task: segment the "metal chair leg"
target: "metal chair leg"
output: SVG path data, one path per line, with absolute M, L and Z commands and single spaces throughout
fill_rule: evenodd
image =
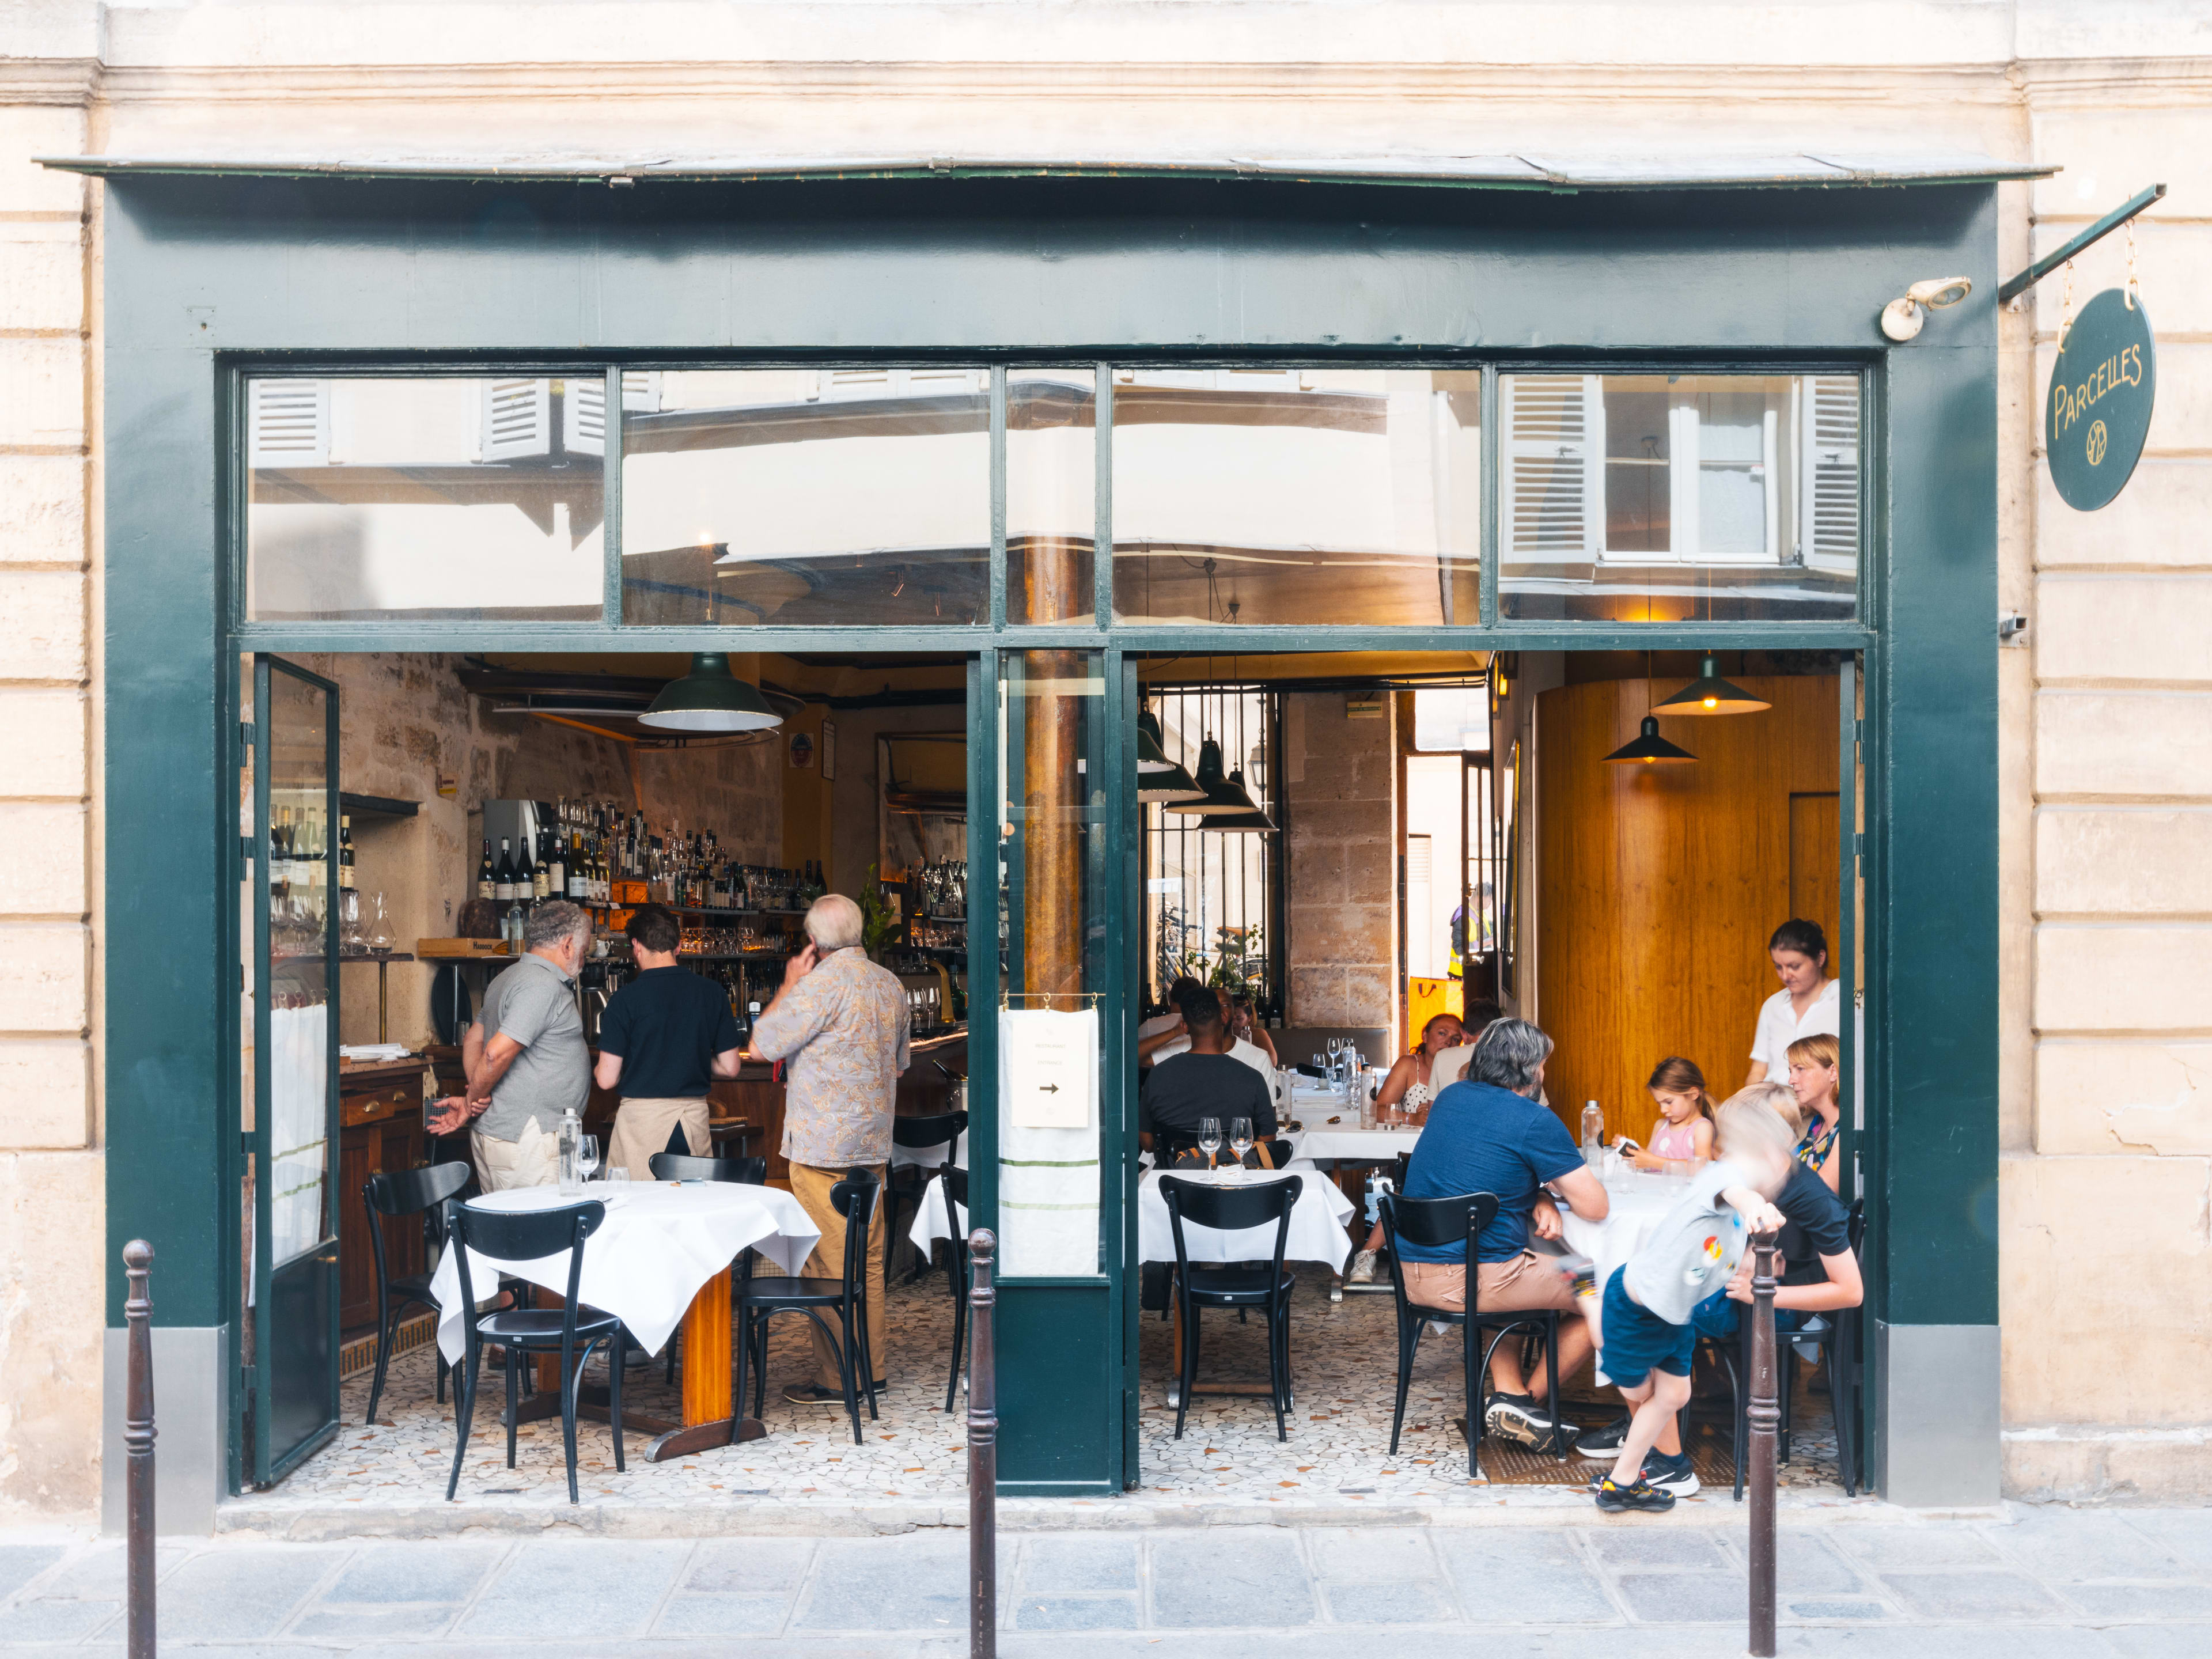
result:
M 510 1342 L 505 1349 L 505 1364 L 507 1382 L 505 1416 L 506 1437 L 506 1466 L 511 1469 L 516 1468 L 517 1423 L 517 1402 L 520 1382 L 520 1350 Z
M 454 1498 L 472 1423 L 477 1380 L 480 1369 L 474 1342 L 465 1352 L 461 1379 L 456 1386 L 458 1419 L 454 1461 L 449 1480 L 447 1501 Z
M 379 1295 L 379 1342 L 371 1390 L 364 1419 L 365 1426 L 375 1424 L 377 1408 L 386 1383 L 390 1351 L 393 1337 L 394 1322 L 385 1297 Z

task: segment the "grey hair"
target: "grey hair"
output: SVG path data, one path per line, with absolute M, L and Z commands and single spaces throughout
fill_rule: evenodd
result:
M 1792 1156 L 1798 1136 L 1798 1108 L 1794 1092 L 1787 1085 L 1764 1082 L 1746 1086 L 1723 1102 L 1716 1112 L 1716 1139 L 1723 1157 L 1759 1144 L 1784 1158 Z
M 591 919 L 580 907 L 564 900 L 550 900 L 533 908 L 524 924 L 524 941 L 526 948 L 537 951 L 557 945 L 572 936 L 588 939 L 592 930 Z
M 1534 1024 L 1516 1018 L 1499 1018 L 1487 1024 L 1475 1042 L 1468 1072 L 1472 1079 L 1524 1094 L 1534 1085 L 1537 1072 L 1553 1050 L 1553 1041 Z
M 806 934 L 820 951 L 828 951 L 858 946 L 863 940 L 864 919 L 860 907 L 852 898 L 831 892 L 816 899 L 807 909 L 804 925 Z

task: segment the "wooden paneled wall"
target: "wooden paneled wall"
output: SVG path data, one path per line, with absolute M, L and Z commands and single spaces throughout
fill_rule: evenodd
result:
M 1636 679 L 1574 684 L 1540 694 L 1537 721 L 1539 1021 L 1558 1044 L 1547 1073 L 1548 1098 L 1573 1128 L 1588 1098 L 1601 1102 L 1611 1132 L 1647 1139 L 1656 1115 L 1644 1081 L 1661 1058 L 1684 1054 L 1703 1068 L 1716 1102 L 1742 1084 L 1760 1003 L 1778 987 L 1765 950 L 1775 926 L 1808 909 L 1833 939 L 1837 911 L 1838 679 L 1824 676 L 1742 679 L 1773 708 L 1750 716 L 1662 719 L 1662 734 L 1699 757 L 1688 766 L 1607 765 L 1601 757 L 1635 736 L 1650 703 L 1680 685 Z

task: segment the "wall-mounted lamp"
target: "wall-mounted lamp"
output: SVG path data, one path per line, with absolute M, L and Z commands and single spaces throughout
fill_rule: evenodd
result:
M 1930 279 L 1913 283 L 1904 296 L 1887 303 L 1880 314 L 1880 325 L 1884 335 L 1893 342 L 1902 343 L 1915 338 L 1923 325 L 1923 312 L 1950 307 L 1962 301 L 1972 292 L 1972 280 L 1963 276 L 1940 279 Z

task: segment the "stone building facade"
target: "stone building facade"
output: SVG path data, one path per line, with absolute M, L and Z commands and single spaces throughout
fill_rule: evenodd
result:
M 85 154 L 399 160 L 905 154 L 1101 157 L 1231 155 L 1960 150 L 2063 169 L 2042 183 L 2002 187 L 2003 260 L 2015 269 L 2153 180 L 2171 187 L 2159 209 L 2080 262 L 2075 302 L 2136 270 L 2161 342 L 2160 405 L 2142 469 L 2112 508 L 2084 517 L 2057 503 L 2041 465 L 2039 409 L 2066 285 L 2051 279 L 2003 318 L 2001 599 L 2030 619 L 2024 647 L 2002 653 L 2002 1087 L 2006 1154 L 1985 1221 L 2002 1238 L 2006 1480 L 2024 1498 L 2185 1498 L 2212 1490 L 2212 1424 L 2201 1366 L 2212 1305 L 2212 979 L 2197 966 L 2212 921 L 2212 9 L 2185 0 L 1798 0 L 1798 3 L 146 3 L 21 0 L 0 15 L 0 1521 L 89 1516 L 100 1490 L 103 1265 L 82 1243 L 102 1237 L 100 1031 L 130 1011 L 100 1006 L 100 663 L 132 646 L 102 626 L 101 424 L 100 186 L 33 159 Z M 1347 888 L 1291 902 L 1364 902 Z

